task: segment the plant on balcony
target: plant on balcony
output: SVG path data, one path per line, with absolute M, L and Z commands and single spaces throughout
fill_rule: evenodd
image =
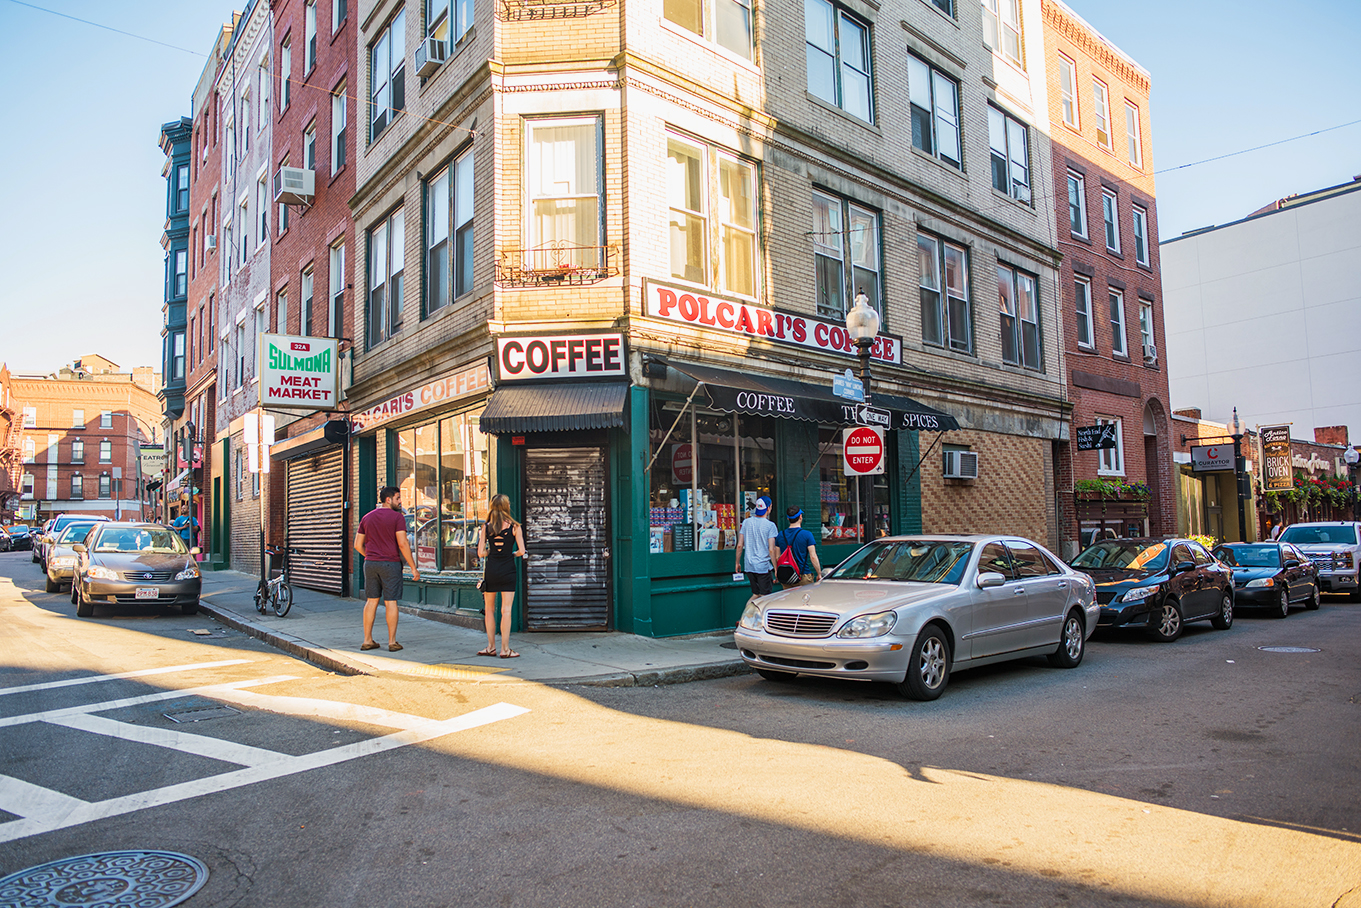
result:
M 1128 481 L 1117 479 L 1083 479 L 1074 482 L 1074 492 L 1080 499 L 1095 500 L 1147 500 L 1150 496 L 1150 489 L 1144 481 Z

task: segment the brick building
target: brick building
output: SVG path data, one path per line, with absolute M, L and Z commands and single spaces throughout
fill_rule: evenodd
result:
M 145 486 L 151 478 L 141 474 L 142 444 L 160 441 L 162 403 L 157 395 L 162 391 L 161 376 L 153 367 L 140 367 L 127 374 L 105 358 L 91 355 L 47 375 L 11 375 L 8 389 L 22 420 L 23 433 L 20 445 L 22 507 L 31 507 L 35 524 L 62 513 L 81 512 L 125 519 L 151 518 L 150 508 L 143 508 Z
M 23 437 L 22 403 L 13 395 L 12 377 L 6 364 L 0 362 L 0 524 L 8 525 L 21 518 L 21 488 L 24 470 L 22 461 Z
M 1177 497 L 1172 464 L 1174 445 L 1165 361 L 1158 351 L 1164 328 L 1149 106 L 1150 74 L 1058 0 L 1042 0 L 1050 141 L 1052 145 L 1052 201 L 1063 259 L 1060 271 L 1064 345 L 1073 433 L 1058 446 L 1055 483 L 1059 490 L 1062 554 L 1070 558 L 1081 545 L 1107 530 L 1120 535 L 1159 535 L 1176 531 Z M 1084 450 L 1077 441 L 1079 427 L 1114 426 L 1104 442 L 1115 446 Z

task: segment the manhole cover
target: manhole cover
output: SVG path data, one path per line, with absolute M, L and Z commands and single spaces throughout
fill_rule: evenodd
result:
M 186 855 L 162 851 L 117 851 L 60 859 L 14 873 L 0 880 L 0 906 L 19 908 L 99 908 L 128 905 L 140 908 L 162 908 L 180 904 L 197 892 L 207 881 L 208 869 L 201 861 Z
M 1294 654 L 1307 653 L 1317 653 L 1322 651 L 1317 648 L 1294 646 L 1276 645 L 1278 646 L 1260 646 L 1258 649 L 1265 652 Z
M 227 706 L 209 707 L 185 710 L 171 713 L 162 713 L 165 717 L 177 723 L 182 724 L 212 719 L 228 717 L 240 714 L 240 710 Z

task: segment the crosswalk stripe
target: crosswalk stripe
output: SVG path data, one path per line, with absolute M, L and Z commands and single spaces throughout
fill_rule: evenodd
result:
M 175 730 L 144 726 L 121 722 L 94 715 L 85 714 L 49 719 L 48 723 L 124 740 L 166 748 L 243 766 L 261 765 L 286 758 L 286 754 L 240 744 L 227 740 Z
M 32 684 L 0 689 L 0 696 L 102 682 L 221 667 L 249 663 L 247 659 L 234 659 L 202 663 L 196 663 L 126 672 L 91 676 L 50 682 Z
M 152 694 L 106 701 L 15 716 L 0 717 L 0 728 L 36 722 L 43 722 L 72 715 L 102 712 L 148 703 L 197 696 L 213 697 L 216 693 L 298 679 L 294 675 L 279 675 L 264 678 L 164 691 Z
M 81 808 L 89 808 L 88 802 L 10 776 L 0 775 L 0 810 L 22 817 L 47 816 L 67 816 Z

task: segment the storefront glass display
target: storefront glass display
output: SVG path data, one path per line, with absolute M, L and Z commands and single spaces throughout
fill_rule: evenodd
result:
M 650 509 L 651 547 L 653 553 L 713 550 L 736 547 L 737 531 L 759 495 L 775 496 L 776 461 L 775 456 L 776 423 L 773 418 L 733 414 L 685 405 L 684 401 L 653 400 L 649 430 L 651 442 Z
M 820 426 L 819 431 L 819 468 L 821 511 L 821 541 L 825 543 L 856 543 L 862 540 L 864 519 L 863 514 L 864 480 L 845 475 L 842 438 L 843 430 L 839 427 Z M 890 498 L 886 473 L 872 476 L 876 538 L 890 533 Z
M 421 571 L 476 569 L 476 527 L 485 517 L 489 499 L 489 450 L 486 437 L 478 430 L 478 414 L 462 414 L 397 432 L 396 482 L 402 493 L 402 501 L 407 517 L 408 538 Z

